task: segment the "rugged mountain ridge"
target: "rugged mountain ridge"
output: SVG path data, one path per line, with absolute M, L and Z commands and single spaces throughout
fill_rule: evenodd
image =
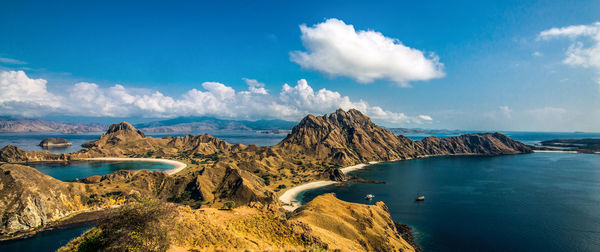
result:
M 318 158 L 339 163 L 345 165 L 351 165 L 357 163 L 365 163 L 371 161 L 381 161 L 400 160 L 435 155 L 497 155 L 527 153 L 533 152 L 529 147 L 500 133 L 487 133 L 469 134 L 441 139 L 432 136 L 416 142 L 406 137 L 400 135 L 396 136 L 390 131 L 374 124 L 368 117 L 357 110 L 351 109 L 347 112 L 340 109 L 329 115 L 317 116 L 309 115 L 300 122 L 285 139 L 280 142 L 277 146 L 287 151 L 307 153 Z
M 445 138 L 441 139 L 433 136 L 431 136 L 417 142 L 417 149 L 420 154 L 425 155 L 503 155 L 510 154 L 531 153 L 532 149 L 528 146 L 512 139 L 500 133 L 479 133 L 475 134 L 467 134 L 459 136 Z
M 146 136 L 142 131 L 125 122 L 113 125 L 97 140 L 87 143 L 82 151 L 58 155 L 47 152 L 25 151 L 13 146 L 7 146 L 0 150 L 0 162 L 22 162 L 60 160 L 71 160 L 98 157 L 147 157 L 176 159 L 188 164 L 187 168 L 173 176 L 159 172 L 137 171 L 122 171 L 102 176 L 92 176 L 79 182 L 55 182 L 59 187 L 76 188 L 84 187 L 86 192 L 69 191 L 70 202 L 79 202 L 86 207 L 88 201 L 94 204 L 97 195 L 108 195 L 110 199 L 126 202 L 137 201 L 139 195 L 162 201 L 168 201 L 194 207 L 217 208 L 232 200 L 239 205 L 248 205 L 257 202 L 277 208 L 276 194 L 288 187 L 320 179 L 344 180 L 343 174 L 339 171 L 339 167 L 372 161 L 385 161 L 411 159 L 432 155 L 494 155 L 527 153 L 531 151 L 528 147 L 499 133 L 475 134 L 443 139 L 428 138 L 415 142 L 403 136 L 397 136 L 389 131 L 374 124 L 367 116 L 356 110 L 339 110 L 329 115 L 317 116 L 309 115 L 300 122 L 284 140 L 272 147 L 233 145 L 209 135 L 155 138 Z M 60 210 L 62 206 L 49 204 L 48 207 L 37 208 L 39 212 L 24 211 L 20 212 L 10 211 L 4 213 L 3 219 L 35 219 L 50 212 Z M 7 234 L 17 229 L 21 232 L 44 226 L 45 222 L 38 222 L 31 225 L 22 225 L 10 232 L 8 226 L 0 226 L 0 233 Z M 353 239 L 364 239 L 359 245 L 363 246 L 372 234 L 359 230 L 349 235 Z M 334 222 L 341 227 L 355 225 L 358 219 L 345 218 Z M 400 248 L 380 240 L 376 244 L 387 244 L 367 247 L 369 249 Z M 30 167 L 4 164 L 5 169 L 35 170 Z M 14 194 L 28 190 L 39 190 L 34 183 L 29 188 L 15 187 Z M 316 216 L 325 204 L 315 204 L 309 214 Z M 5 197 L 3 205 L 11 205 L 16 200 Z M 315 231 L 321 238 L 332 234 L 328 229 L 322 233 Z M 64 213 L 70 215 L 83 210 L 70 210 Z M 352 215 L 356 213 L 343 210 L 343 215 Z M 369 216 L 374 219 L 373 211 L 380 212 L 371 208 Z M 357 206 L 339 205 L 340 207 L 361 208 Z M 395 233 L 386 229 L 387 234 L 391 237 Z M 4 188 L 9 182 L 2 182 L 0 188 Z M 30 197 L 26 199 L 35 202 L 38 198 Z M 313 218 L 306 214 L 303 218 L 307 220 Z M 315 230 L 320 230 L 315 218 Z M 327 243 L 333 245 L 338 237 Z
M 329 115 L 317 116 L 309 115 L 303 119 L 292 129 L 291 133 L 276 146 L 291 152 L 303 152 L 314 156 L 318 159 L 327 159 L 345 165 L 372 161 L 404 159 L 414 157 L 415 153 L 412 141 L 406 138 L 399 138 L 389 131 L 374 124 L 368 117 L 357 110 L 353 109 L 346 111 L 340 109 Z

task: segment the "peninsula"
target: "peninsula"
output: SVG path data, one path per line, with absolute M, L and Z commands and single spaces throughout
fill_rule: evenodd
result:
M 340 109 L 329 115 L 316 116 L 308 115 L 277 145 L 266 147 L 253 145 L 231 144 L 209 135 L 155 138 L 149 137 L 128 123 L 113 124 L 99 139 L 85 144 L 82 151 L 57 155 L 46 151 L 26 151 L 14 146 L 5 146 L 0 152 L 0 188 L 0 235 L 4 240 L 40 230 L 52 223 L 64 221 L 86 212 L 120 207 L 120 211 L 63 248 L 64 251 L 74 251 L 86 246 L 102 249 L 126 250 L 134 248 L 144 250 L 151 248 L 213 250 L 237 250 L 243 248 L 260 250 L 275 249 L 297 249 L 413 251 L 417 248 L 405 226 L 393 222 L 383 201 L 371 206 L 344 202 L 330 194 L 320 196 L 290 213 L 285 209 L 286 205 L 278 200 L 290 188 L 316 181 L 347 181 L 340 168 L 377 162 L 399 161 L 431 156 L 456 155 L 500 155 L 530 153 L 531 148 L 500 133 L 472 134 L 446 138 L 429 137 L 419 141 L 414 141 L 378 126 L 358 110 L 345 111 Z M 75 182 L 61 182 L 25 165 L 29 162 L 82 160 L 91 158 L 151 158 L 175 160 L 188 166 L 173 174 L 147 171 L 122 171 L 102 176 L 94 176 Z M 137 240 L 128 235 L 133 232 L 139 235 Z

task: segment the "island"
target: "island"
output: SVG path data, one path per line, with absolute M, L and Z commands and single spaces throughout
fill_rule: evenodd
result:
M 344 202 L 329 194 L 319 196 L 305 205 L 292 207 L 277 199 L 288 191 L 296 192 L 298 186 L 317 181 L 347 182 L 350 178 L 343 172 L 377 162 L 391 162 L 436 156 L 457 155 L 474 155 L 491 156 L 532 153 L 531 148 L 500 133 L 477 133 L 445 138 L 430 137 L 417 141 L 393 133 L 375 124 L 360 111 L 353 109 L 346 111 L 340 109 L 331 114 L 318 116 L 306 115 L 281 142 L 273 146 L 231 144 L 207 134 L 157 138 L 147 136 L 127 122 L 112 125 L 97 140 L 86 143 L 81 151 L 56 155 L 46 151 L 26 151 L 14 146 L 5 146 L 0 152 L 0 193 L 0 215 L 4 221 L 0 225 L 0 238 L 10 239 L 32 233 L 92 211 L 107 211 L 101 223 L 67 245 L 61 251 L 74 251 L 85 248 L 128 250 L 149 250 L 153 248 L 170 248 L 184 250 L 233 250 L 239 248 L 258 250 L 278 249 L 293 250 L 340 250 L 417 251 L 408 226 L 393 222 L 384 201 L 369 205 Z M 53 161 L 84 160 L 92 158 L 153 158 L 174 160 L 187 164 L 185 168 L 173 174 L 155 171 L 123 171 L 74 182 L 62 182 L 39 172 L 25 164 L 35 161 Z
M 66 140 L 67 139 L 57 138 L 46 138 L 42 140 L 38 146 L 40 146 L 44 148 L 50 148 L 63 147 L 67 147 L 72 146 L 72 143 Z

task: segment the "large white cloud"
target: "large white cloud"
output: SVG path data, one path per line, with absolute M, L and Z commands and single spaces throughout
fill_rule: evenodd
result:
M 22 71 L 4 71 L 0 73 L 0 110 L 6 115 L 36 116 L 56 110 L 60 105 L 62 101 L 62 97 L 56 96 L 48 92 L 46 88 L 47 81 L 43 79 L 31 79 Z
M 303 79 L 299 80 L 295 86 L 284 84 L 279 94 L 269 94 L 264 84 L 252 79 L 244 79 L 248 85 L 248 90 L 237 91 L 232 87 L 216 82 L 204 82 L 201 89 L 191 89 L 177 98 L 165 95 L 158 91 L 130 88 L 118 84 L 104 89 L 95 83 L 77 82 L 62 95 L 54 94 L 47 91 L 45 79 L 31 79 L 22 71 L 0 72 L 0 115 L 38 116 L 52 114 L 79 116 L 134 117 L 160 117 L 164 118 L 180 116 L 213 116 L 221 118 L 250 119 L 274 119 L 297 120 L 309 113 L 318 114 L 329 113 L 339 108 L 346 109 L 355 108 L 362 111 L 377 121 L 394 124 L 430 122 L 432 118 L 426 115 L 408 116 L 402 113 L 385 110 L 377 106 L 371 106 L 364 100 L 352 101 L 348 96 L 326 89 L 315 90 Z
M 444 77 L 443 65 L 434 53 L 430 53 L 426 56 L 424 52 L 406 46 L 397 39 L 386 37 L 381 33 L 373 31 L 356 31 L 354 27 L 345 23 L 341 20 L 335 19 L 329 19 L 310 28 L 304 24 L 300 26 L 302 34 L 301 39 L 307 52 L 295 51 L 290 53 L 291 60 L 304 68 L 317 70 L 333 76 L 346 76 L 352 78 L 361 83 L 369 83 L 379 79 L 388 79 L 406 87 L 410 81 L 421 81 Z
M 600 22 L 597 22 L 590 25 L 577 25 L 558 28 L 553 28 L 543 31 L 539 34 L 539 38 L 546 40 L 564 37 L 569 38 L 573 41 L 566 51 L 566 56 L 562 63 L 570 65 L 588 68 L 593 68 L 600 76 Z

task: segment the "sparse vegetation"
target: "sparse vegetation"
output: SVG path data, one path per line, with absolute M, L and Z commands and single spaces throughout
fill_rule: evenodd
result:
M 235 206 L 235 202 L 233 201 L 226 201 L 224 204 L 224 208 L 230 210 L 234 208 Z
M 66 246 L 62 251 L 166 251 L 170 243 L 167 230 L 163 222 L 170 219 L 173 209 L 167 204 L 153 200 L 144 200 L 140 203 L 129 205 L 123 208 L 120 213 L 84 234 L 78 243 Z

